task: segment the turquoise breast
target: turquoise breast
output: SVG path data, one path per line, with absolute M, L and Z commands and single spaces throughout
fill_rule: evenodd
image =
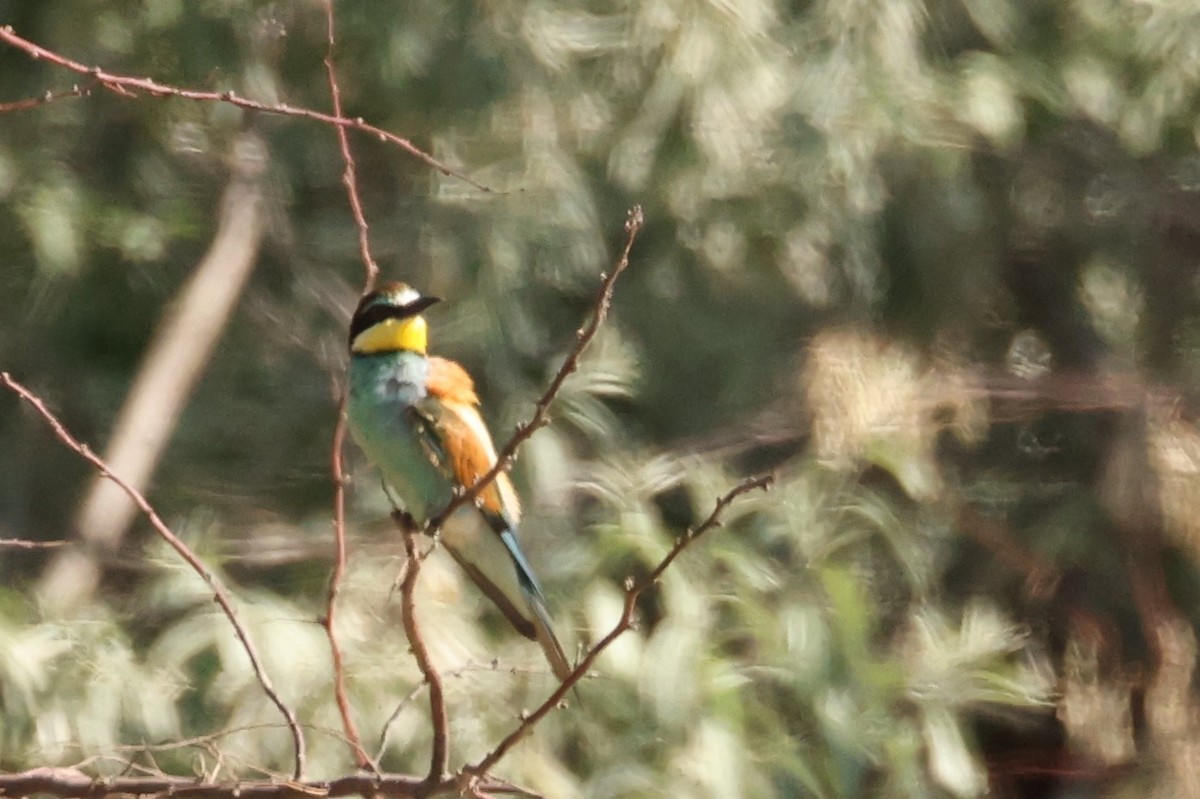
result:
M 450 500 L 452 488 L 449 480 L 434 466 L 422 441 L 414 406 L 428 400 L 425 386 L 429 363 L 423 355 L 413 352 L 389 352 L 377 354 L 354 354 L 351 359 L 347 419 L 351 435 L 370 460 L 379 468 L 388 484 L 396 491 L 408 512 L 420 523 Z

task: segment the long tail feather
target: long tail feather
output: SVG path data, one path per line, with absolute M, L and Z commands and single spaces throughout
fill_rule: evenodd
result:
M 557 637 L 553 631 L 550 615 L 542 590 L 526 557 L 517 542 L 511 526 L 506 526 L 498 535 L 511 556 L 518 575 L 518 579 L 532 614 L 537 640 L 554 673 L 560 680 L 564 680 L 573 669 Z
M 571 673 L 573 667 L 555 633 L 545 597 L 528 561 L 517 542 L 513 527 L 504 517 L 484 513 L 483 517 L 492 530 L 464 536 L 462 528 L 445 530 L 442 541 L 446 548 L 480 590 L 490 598 L 516 630 L 525 637 L 538 642 L 555 676 L 562 681 Z
M 558 639 L 553 631 L 548 610 L 541 598 L 527 592 L 527 599 L 533 612 L 537 640 L 556 677 L 561 681 L 566 679 L 571 673 L 573 669 Z

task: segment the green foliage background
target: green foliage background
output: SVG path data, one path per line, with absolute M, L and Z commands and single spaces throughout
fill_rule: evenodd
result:
M 1003 418 L 964 386 L 1032 360 L 1073 375 L 1133 374 L 1186 398 L 1197 382 L 1200 221 L 1200 15 L 1190 2 L 995 0 L 647 0 L 629 3 L 338 0 L 337 64 L 347 112 L 405 137 L 495 190 L 489 194 L 433 171 L 389 145 L 352 134 L 373 250 L 385 273 L 449 300 L 432 314 L 433 349 L 462 361 L 476 377 L 497 439 L 524 417 L 561 360 L 621 242 L 625 208 L 640 202 L 648 221 L 609 323 L 515 468 L 529 516 L 522 535 L 568 639 L 584 646 L 612 627 L 626 577 L 646 572 L 740 475 L 775 468 L 777 490 L 739 502 L 722 528 L 687 553 L 569 711 L 555 714 L 502 766 L 504 775 L 547 796 L 971 796 L 1052 794 L 1061 789 L 1174 794 L 1183 756 L 1144 738 L 1135 745 L 1157 771 L 1109 773 L 1135 756 L 1103 757 L 1070 722 L 1069 696 L 1128 692 L 1137 673 L 1163 674 L 1153 627 L 1138 615 L 1121 525 L 1103 478 L 1130 410 L 1099 399 L 1093 411 Z M 201 102 L 93 93 L 0 117 L 0 367 L 34 387 L 82 439 L 101 447 L 162 312 L 207 248 L 236 144 L 249 132 L 265 143 L 269 231 L 253 278 L 155 476 L 149 498 L 234 590 L 279 688 L 311 727 L 313 776 L 336 776 L 352 767 L 331 699 L 328 648 L 319 626 L 330 559 L 331 484 L 327 468 L 348 315 L 363 280 L 334 131 L 312 122 Z M 223 732 L 199 745 L 153 750 L 159 768 L 229 775 L 288 770 L 289 740 L 199 580 L 140 527 L 121 552 L 106 554 L 103 590 L 78 613 L 51 615 L 35 597 L 49 553 L 0 550 L 0 768 L 83 762 L 109 773 L 153 745 Z M 324 11 L 314 2 L 0 0 L 0 22 L 56 52 L 118 73 L 320 110 L 329 108 Z M 356 458 L 343 627 L 355 707 L 370 739 L 401 704 L 381 760 L 389 770 L 422 770 L 430 732 L 392 586 L 402 556 L 376 478 Z M 435 558 L 422 580 L 421 614 L 449 683 L 455 764 L 479 757 L 552 687 L 535 647 L 517 639 L 450 565 Z M 66 539 L 89 471 L 7 394 L 0 402 L 0 538 Z M 963 535 L 964 504 L 1005 525 L 1007 535 L 1070 578 L 1071 601 L 1038 602 L 1030 577 Z M 0 50 L 0 103 L 68 88 L 82 78 L 8 47 Z M 1156 556 L 1185 628 L 1196 618 L 1191 542 L 1183 537 Z M 1002 764 L 1006 741 L 1044 741 L 1060 771 L 1024 782 Z M 1082 606 L 1111 624 L 1096 657 L 1067 611 Z M 1070 784 L 1068 761 L 1093 775 L 1083 788 Z M 1119 711 L 1104 720 L 1120 740 L 1129 719 Z

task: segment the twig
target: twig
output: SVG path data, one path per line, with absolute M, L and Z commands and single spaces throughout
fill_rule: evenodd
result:
M 259 723 L 241 725 L 187 738 L 153 744 L 146 743 L 119 745 L 112 746 L 112 751 L 137 753 L 144 752 L 164 753 L 189 748 L 215 748 L 216 742 L 228 736 L 250 732 L 266 731 L 278 729 L 278 723 Z M 82 764 L 74 764 L 75 769 L 101 756 L 93 756 Z M 332 735 L 335 731 L 305 726 Z M 148 772 L 159 777 L 167 773 L 162 771 Z M 117 760 L 109 755 L 108 759 Z
M 15 101 L 0 103 L 0 113 L 5 113 L 26 110 L 39 107 L 66 99 L 90 95 L 94 82 L 86 86 L 74 85 L 70 90 L 58 92 L 46 91 L 42 96 Z
M 193 778 L 167 776 L 143 777 L 94 778 L 76 769 L 43 767 L 13 774 L 0 774 L 0 795 L 15 797 L 46 794 L 64 799 L 93 799 L 116 795 L 153 795 L 170 796 L 179 799 L 300 799 L 329 798 L 358 795 L 363 796 L 410 797 L 417 796 L 423 783 L 419 778 L 406 775 L 390 775 L 386 777 L 348 776 L 329 781 L 290 781 L 268 780 L 223 783 L 204 782 Z
M 265 670 L 248 631 L 242 624 L 227 591 L 193 551 L 172 532 L 143 495 L 119 476 L 111 472 L 105 461 L 72 435 L 40 398 L 5 372 L 0 372 L 0 382 L 30 405 L 46 422 L 60 441 L 90 463 L 104 476 L 122 489 L 146 517 L 157 532 L 204 581 L 213 593 L 216 601 L 230 622 L 249 659 L 252 668 L 264 692 L 284 717 L 293 737 L 294 751 L 294 778 L 298 780 L 303 778 L 306 755 L 304 738 L 296 716 L 280 697 Z
M 45 541 L 40 541 L 24 539 L 0 539 L 0 549 L 14 549 L 31 550 L 52 549 L 65 546 L 68 542 L 59 540 Z
M 322 620 L 331 648 L 335 700 L 342 720 L 344 730 L 358 768 L 376 768 L 363 747 L 346 689 L 345 670 L 343 655 L 335 633 L 335 606 L 346 564 L 345 515 L 345 474 L 343 456 L 346 427 L 345 413 L 346 393 L 343 388 L 339 402 L 331 453 L 331 468 L 334 484 L 334 513 L 335 559 L 330 578 L 326 613 Z M 368 228 L 357 189 L 356 168 L 345 127 L 338 126 L 336 130 L 344 165 L 343 179 L 352 213 L 359 231 L 360 252 L 366 271 L 366 292 L 372 287 L 379 270 L 370 254 Z M 332 0 L 325 0 L 328 51 L 324 61 L 334 115 L 342 118 L 341 95 L 334 66 L 335 22 Z
M 376 763 L 382 758 L 387 746 L 391 728 L 402 712 L 419 694 L 427 684 L 423 682 L 415 686 L 397 705 L 383 726 L 376 749 Z M 469 671 L 481 668 L 471 662 L 447 672 L 443 675 L 443 679 L 448 678 L 457 678 Z M 497 665 L 494 660 L 487 669 L 492 671 L 496 670 Z M 423 559 L 428 553 L 425 553 L 419 556 Z
M 363 294 L 373 289 L 378 276 L 379 269 L 370 252 L 369 229 L 358 192 L 356 164 L 350 149 L 348 135 L 345 127 L 337 125 L 336 130 L 344 165 L 343 180 L 347 193 L 350 206 L 358 231 L 360 255 L 366 271 L 366 277 Z M 325 5 L 327 28 L 327 54 L 324 60 L 334 115 L 339 118 L 343 117 L 340 87 L 337 81 L 334 64 L 335 26 L 333 0 L 325 0 Z
M 111 73 L 98 67 L 91 67 L 49 50 L 16 34 L 11 25 L 0 26 L 0 40 L 25 52 L 35 59 L 44 60 L 83 75 L 94 78 L 99 86 L 120 96 L 133 97 L 140 91 L 155 97 L 171 97 L 204 102 L 224 102 L 241 108 L 270 114 L 303 118 L 343 128 L 356 130 L 397 146 L 414 157 L 445 175 L 457 178 L 482 191 L 489 192 L 493 190 L 445 164 L 414 145 L 409 140 L 370 124 L 359 118 L 351 119 L 286 104 L 268 104 L 241 97 L 232 91 L 215 92 L 184 89 L 157 82 L 150 78 L 141 78 Z
M 429 519 L 424 528 L 425 534 L 434 535 L 455 511 L 474 500 L 511 462 L 520 446 L 548 422 L 547 411 L 569 376 L 577 370 L 580 357 L 595 336 L 608 315 L 616 281 L 628 266 L 631 249 L 644 223 L 641 205 L 636 205 L 628 211 L 625 225 L 626 239 L 621 255 L 608 274 L 604 275 L 602 285 L 594 305 L 594 311 L 588 323 L 577 331 L 575 344 L 536 405 L 532 417 L 519 425 L 499 453 L 493 466 L 470 487 L 456 494 L 442 510 Z
M 425 781 L 426 789 L 441 784 L 446 780 L 449 751 L 448 723 L 441 677 L 433 664 L 416 619 L 415 602 L 415 589 L 423 558 L 418 552 L 415 539 L 417 530 L 408 516 L 400 512 L 395 512 L 393 518 L 403 534 L 407 561 L 401 588 L 401 604 L 403 625 L 415 659 L 425 681 L 429 686 L 431 719 L 433 731 L 429 771 Z
M 335 554 L 333 568 L 330 577 L 325 614 L 320 620 L 330 644 L 333 670 L 334 694 L 346 737 L 352 751 L 356 764 L 360 768 L 376 768 L 364 749 L 347 694 L 343 654 L 335 633 L 335 621 L 336 603 L 346 566 L 345 503 L 346 474 L 344 469 L 343 456 L 346 427 L 344 412 L 345 396 L 344 391 L 337 413 L 331 453 L 331 470 L 334 486 L 334 522 Z
M 376 749 L 376 761 L 381 760 L 387 747 L 391 728 L 402 712 L 419 694 L 426 683 L 422 682 L 413 688 L 397 705 L 382 727 Z
M 721 518 L 727 508 L 742 495 L 757 489 L 767 490 L 774 481 L 773 475 L 762 475 L 745 479 L 717 500 L 711 513 L 698 527 L 689 530 L 679 539 L 651 572 L 626 590 L 622 613 L 612 630 L 587 652 L 571 673 L 537 709 L 523 716 L 518 726 L 489 753 L 476 764 L 464 767 L 459 773 L 459 788 L 464 789 L 487 773 L 545 716 L 558 706 L 572 688 L 580 681 L 603 652 L 631 627 L 637 603 L 643 593 L 656 583 L 681 553 L 693 542 L 710 530 L 721 525 Z

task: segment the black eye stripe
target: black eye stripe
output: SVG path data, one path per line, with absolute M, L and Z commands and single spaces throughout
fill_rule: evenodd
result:
M 351 343 L 363 331 L 388 318 L 402 318 L 406 315 L 403 309 L 397 306 L 379 305 L 374 305 L 356 313 L 352 319 L 349 334 Z
M 404 305 L 380 303 L 378 295 L 368 295 L 360 303 L 352 319 L 349 334 L 350 344 L 362 332 L 387 319 L 402 319 L 414 317 L 440 300 L 435 297 L 420 297 Z

